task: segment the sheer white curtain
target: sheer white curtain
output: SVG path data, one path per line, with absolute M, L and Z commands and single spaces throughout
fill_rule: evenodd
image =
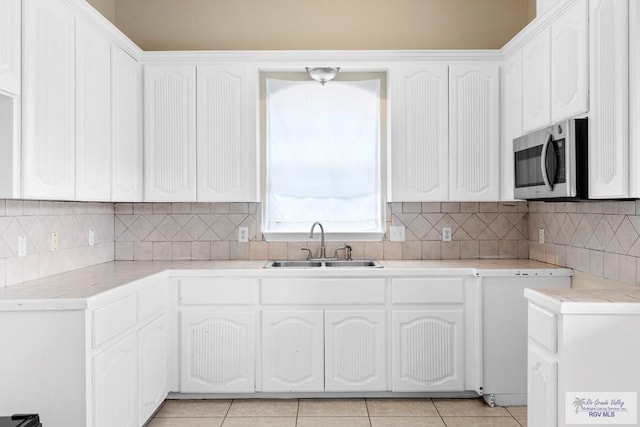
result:
M 328 232 L 354 233 L 383 231 L 382 214 L 380 132 L 380 80 L 354 81 L 332 81 L 323 86 L 313 81 L 291 81 L 266 78 L 267 107 L 266 112 L 266 185 L 265 232 L 307 232 L 314 221 L 321 221 Z

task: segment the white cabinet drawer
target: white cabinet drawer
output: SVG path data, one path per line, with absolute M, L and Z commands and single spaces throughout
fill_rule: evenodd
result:
M 138 319 L 143 320 L 153 315 L 162 313 L 167 309 L 168 301 L 168 293 L 166 283 L 159 283 L 161 284 L 154 285 L 142 290 L 138 294 Z
M 136 312 L 137 304 L 137 295 L 134 294 L 96 310 L 93 313 L 93 347 L 95 348 L 129 328 L 135 325 L 137 321 L 137 316 Z
M 385 279 L 263 279 L 262 284 L 262 304 L 385 304 Z
M 254 278 L 200 278 L 196 279 L 184 279 L 179 281 L 180 305 L 194 305 L 217 304 L 229 305 L 234 304 L 254 304 L 258 302 L 258 280 Z
M 459 304 L 464 302 L 464 278 L 457 277 L 455 278 L 418 278 L 396 279 L 392 280 L 392 304 L 413 304 L 434 303 Z
M 548 350 L 554 353 L 557 351 L 557 332 L 556 315 L 535 305 L 529 304 L 528 309 L 528 333 L 529 337 Z

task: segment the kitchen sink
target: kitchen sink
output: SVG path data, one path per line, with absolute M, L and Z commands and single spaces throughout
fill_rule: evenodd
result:
M 263 268 L 350 268 L 348 267 L 357 268 L 355 267 L 364 268 L 383 268 L 382 264 L 376 260 L 369 260 L 364 259 L 360 260 L 283 260 L 269 261 Z
M 321 261 L 317 261 L 307 260 L 309 261 L 301 260 L 280 260 L 276 261 L 270 261 L 264 268 L 303 268 L 322 267 L 323 263 Z
M 382 268 L 383 266 L 378 261 L 374 260 L 338 260 L 334 261 L 325 261 L 325 266 L 330 268 L 339 267 L 337 268 L 354 267 L 365 267 Z

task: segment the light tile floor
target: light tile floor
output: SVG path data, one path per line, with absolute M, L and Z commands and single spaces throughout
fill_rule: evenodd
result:
M 290 399 L 284 400 L 266 399 L 240 399 L 236 400 L 167 400 L 147 427 L 522 427 L 526 427 L 527 410 L 525 406 L 513 407 L 490 407 L 481 399 Z

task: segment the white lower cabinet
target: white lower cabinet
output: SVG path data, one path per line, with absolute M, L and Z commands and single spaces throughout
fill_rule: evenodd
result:
M 555 427 L 557 424 L 557 399 L 558 363 L 556 358 L 552 356 L 546 351 L 534 346 L 530 345 L 528 353 L 528 367 L 527 371 L 528 383 L 528 406 L 537 409 L 534 411 L 530 411 L 528 418 L 528 425 L 535 427 Z
M 223 311 L 212 310 L 205 312 L 183 311 L 180 316 L 181 326 L 180 352 L 182 361 L 180 375 L 180 392 L 225 392 L 230 393 L 253 392 L 255 388 L 255 312 L 243 311 Z
M 325 311 L 325 391 L 383 391 L 388 389 L 387 385 L 386 364 L 387 339 L 386 328 L 386 314 L 384 310 L 364 311 L 344 310 L 346 311 Z
M 139 367 L 138 365 L 140 414 L 139 413 L 140 425 L 147 421 L 160 406 L 167 395 L 168 373 L 167 351 L 168 347 L 168 329 L 166 316 L 163 315 L 142 329 L 138 334 L 138 345 Z
M 392 350 L 393 382 L 392 391 L 457 391 L 464 390 L 464 348 L 463 323 L 464 317 L 462 309 L 446 310 L 437 310 L 406 311 L 394 311 L 392 315 Z
M 324 390 L 324 324 L 322 311 L 263 311 L 262 316 L 262 391 L 269 392 L 318 392 Z
M 93 427 L 138 427 L 138 363 L 136 334 L 132 334 L 94 357 L 93 362 Z

